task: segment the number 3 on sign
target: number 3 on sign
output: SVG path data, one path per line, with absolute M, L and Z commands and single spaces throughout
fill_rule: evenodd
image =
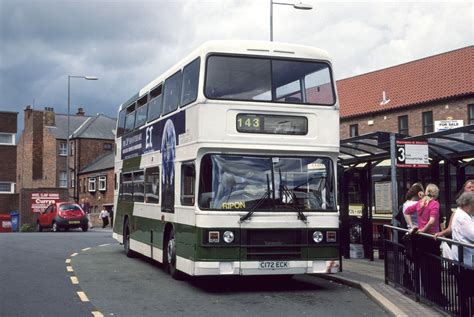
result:
M 403 147 L 402 147 L 398 148 L 398 150 L 399 154 L 398 159 L 400 162 L 404 162 L 405 160 L 405 148 Z

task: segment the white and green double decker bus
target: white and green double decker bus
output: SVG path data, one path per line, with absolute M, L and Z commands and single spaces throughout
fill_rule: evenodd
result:
M 336 200 L 336 164 L 339 151 L 339 109 L 331 63 L 327 53 L 317 48 L 271 42 L 235 41 L 212 41 L 203 45 L 146 86 L 120 106 L 117 130 L 115 166 L 116 183 L 113 237 L 123 244 L 127 256 L 139 253 L 163 263 L 175 279 L 183 273 L 193 276 L 206 275 L 248 275 L 326 273 L 337 271 L 339 266 L 339 224 Z

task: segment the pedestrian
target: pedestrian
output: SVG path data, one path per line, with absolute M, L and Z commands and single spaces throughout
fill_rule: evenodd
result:
M 453 240 L 474 245 L 474 191 L 463 192 L 456 201 L 458 206 L 452 218 L 452 234 Z M 474 255 L 474 250 L 470 248 L 463 248 L 463 261 L 466 266 L 474 267 L 473 259 Z M 457 246 L 453 246 L 453 255 L 455 260 L 458 260 L 458 253 Z
M 466 191 L 460 195 L 456 202 L 458 206 L 452 218 L 452 238 L 456 241 L 470 244 L 474 244 L 474 191 Z M 470 267 L 471 269 L 463 268 L 461 267 L 457 281 L 458 280 L 460 298 L 461 315 L 469 311 L 469 306 L 473 308 L 474 302 L 474 289 L 471 284 L 474 280 L 474 250 L 471 248 L 463 247 L 463 258 L 459 260 L 458 247 L 453 244 L 453 259 L 464 262 L 464 265 Z
M 425 196 L 415 204 L 406 208 L 407 220 L 411 218 L 411 214 L 417 213 L 418 227 L 413 227 L 410 231 L 414 234 L 415 248 L 415 255 L 419 263 L 421 278 L 421 284 L 428 299 L 439 304 L 444 304 L 446 300 L 441 291 L 441 263 L 438 258 L 440 255 L 440 243 L 434 239 L 417 234 L 418 233 L 425 233 L 433 235 L 439 231 L 439 212 L 440 206 L 437 200 L 439 193 L 439 188 L 434 184 L 428 184 L 425 191 Z
M 424 189 L 421 183 L 414 183 L 409 189 L 406 194 L 406 200 L 403 205 L 402 210 L 404 216 L 407 224 L 408 229 L 410 229 L 414 227 L 418 227 L 418 225 L 417 214 L 415 213 L 411 215 L 407 215 L 406 212 L 407 208 L 416 204 L 420 199 L 424 197 Z
M 109 223 L 109 214 L 108 210 L 104 207 L 103 207 L 100 213 L 100 217 L 103 223 L 102 229 L 103 228 L 105 228 Z
M 457 200 L 464 192 L 474 192 L 474 179 L 468 179 L 463 185 L 461 189 L 458 193 L 456 197 Z M 435 238 L 440 237 L 445 237 L 451 235 L 452 231 L 452 224 L 454 216 L 454 214 L 452 214 L 450 220 L 449 219 L 449 224 L 447 228 L 435 234 Z

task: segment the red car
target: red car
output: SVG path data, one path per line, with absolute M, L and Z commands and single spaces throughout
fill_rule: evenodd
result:
M 62 228 L 67 231 L 70 228 L 81 228 L 84 232 L 88 230 L 88 219 L 86 214 L 78 204 L 69 202 L 58 202 L 47 207 L 39 216 L 37 223 L 37 231 L 40 232 L 45 228 L 51 228 L 52 232 L 57 232 Z

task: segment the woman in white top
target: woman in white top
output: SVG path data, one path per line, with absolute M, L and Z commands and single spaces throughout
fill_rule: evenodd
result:
M 409 189 L 406 194 L 406 200 L 403 205 L 402 209 L 409 229 L 414 227 L 418 227 L 417 217 L 416 213 L 412 215 L 411 216 L 406 214 L 406 209 L 411 206 L 417 203 L 420 199 L 424 197 L 424 189 L 421 183 L 414 183 Z
M 108 211 L 104 206 L 100 213 L 100 217 L 103 223 L 102 229 L 103 228 L 105 228 L 109 223 L 109 213 Z
M 453 217 L 452 226 L 452 234 L 453 240 L 470 244 L 474 244 L 474 192 L 463 192 L 457 200 L 458 207 Z M 473 267 L 474 259 L 474 249 L 465 247 L 463 249 L 463 259 L 464 264 Z M 453 245 L 453 255 L 456 260 L 458 257 L 457 247 Z

